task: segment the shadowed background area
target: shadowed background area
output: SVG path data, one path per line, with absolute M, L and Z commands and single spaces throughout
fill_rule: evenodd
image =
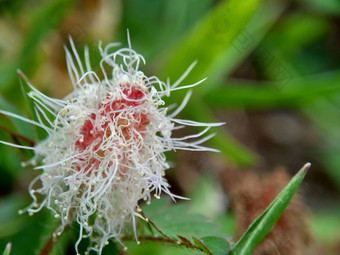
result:
M 41 92 L 53 97 L 62 98 L 73 89 L 68 76 L 63 45 L 69 46 L 69 35 L 73 38 L 81 57 L 84 45 L 89 45 L 92 68 L 99 71 L 98 43 L 120 42 L 127 47 L 127 29 L 129 31 L 133 48 L 145 57 L 147 65 L 140 67 L 149 76 L 155 75 L 165 81 L 168 77 L 174 83 L 195 59 L 198 63 L 183 83 L 190 84 L 207 77 L 206 81 L 194 89 L 192 98 L 179 117 L 204 122 L 222 121 L 227 124 L 212 131 L 217 133 L 206 145 L 219 149 L 222 153 L 175 152 L 167 155 L 175 167 L 167 174 L 174 193 L 191 197 L 193 211 L 203 214 L 221 226 L 222 230 L 232 236 L 239 237 L 251 222 L 270 202 L 305 162 L 312 162 L 312 167 L 301 189 L 271 233 L 257 249 L 256 254 L 339 254 L 340 230 L 340 68 L 340 3 L 336 0 L 261 1 L 257 0 L 231 1 L 213 0 L 82 0 L 0 0 L 0 108 L 30 117 L 27 99 L 21 89 L 17 69 L 21 70 Z M 34 216 L 17 215 L 17 210 L 28 205 L 27 187 L 36 174 L 30 167 L 23 168 L 19 163 L 32 157 L 32 153 L 0 145 L 0 253 L 9 240 L 13 245 L 13 254 L 35 254 L 42 248 L 55 226 L 46 210 Z M 42 134 L 34 134 L 27 124 L 0 115 L 0 140 L 30 146 Z M 193 254 L 189 250 L 147 242 L 141 246 L 128 242 L 129 254 Z M 52 254 L 73 254 L 73 244 L 77 236 L 76 227 L 64 234 Z M 178 91 L 166 100 L 168 104 L 181 102 L 186 92 Z M 191 134 L 193 130 L 180 130 L 177 135 Z M 103 254 L 113 254 L 104 249 Z

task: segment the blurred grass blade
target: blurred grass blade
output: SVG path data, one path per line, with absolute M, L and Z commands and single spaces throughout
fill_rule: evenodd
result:
M 248 229 L 239 240 L 232 249 L 230 254 L 235 255 L 248 255 L 252 254 L 253 249 L 259 244 L 268 233 L 277 220 L 278 220 L 284 211 L 286 207 L 297 190 L 305 176 L 311 164 L 307 162 L 299 171 L 279 194 L 267 208 L 263 212 L 259 217 L 255 219 Z
M 3 255 L 9 255 L 11 251 L 12 244 L 10 242 L 8 243 L 7 244 L 3 253 Z
M 340 8 L 339 1 L 337 0 L 301 0 L 301 4 L 307 6 L 312 9 L 316 10 L 322 14 L 327 14 L 331 16 L 335 16 L 336 17 L 340 15 Z
M 35 109 L 34 100 L 27 95 L 32 91 L 32 89 L 29 85 L 33 86 L 32 84 L 21 70 L 17 70 L 18 75 L 18 79 L 21 87 L 21 91 L 23 95 L 23 100 L 28 110 L 28 115 L 29 119 L 33 120 L 39 123 L 40 122 L 35 113 Z M 32 136 L 31 137 L 35 140 L 41 140 L 45 138 L 46 136 L 46 132 L 39 127 L 35 126 L 36 125 L 31 125 L 32 132 Z M 45 113 L 52 121 L 53 117 L 49 112 L 45 110 Z M 43 107 L 42 110 L 44 110 Z
M 57 27 L 63 18 L 69 8 L 76 0 L 55 0 L 53 1 L 48 1 L 41 3 L 37 11 L 33 15 L 32 21 L 30 26 L 30 30 L 27 32 L 25 40 L 19 52 L 17 60 L 11 63 L 6 63 L 5 65 L 1 65 L 0 70 L 0 91 L 4 90 L 13 83 L 17 78 L 16 68 L 22 69 L 27 74 L 33 67 L 32 62 L 34 59 L 34 55 L 36 54 L 39 43 L 47 34 Z
M 264 37 L 265 37 L 272 26 L 278 19 L 285 8 L 285 4 L 274 1 L 261 1 L 261 4 L 255 9 L 253 14 L 242 30 L 240 30 L 236 36 L 232 40 L 230 44 L 226 44 L 224 49 L 220 52 L 211 66 L 207 66 L 206 75 L 209 79 L 207 81 L 209 86 L 202 86 L 200 91 L 205 93 L 213 90 L 219 85 L 221 80 L 235 70 L 252 52 L 260 43 Z
M 188 83 L 192 83 L 207 76 L 209 86 L 203 86 L 197 89 L 204 91 L 212 89 L 224 75 L 231 72 L 250 52 L 261 40 L 278 17 L 284 8 L 276 1 L 263 3 L 258 0 L 253 0 L 239 1 L 233 0 L 231 1 L 225 1 L 218 5 L 207 15 L 199 22 L 193 31 L 179 43 L 177 49 L 171 51 L 171 57 L 164 67 L 165 72 L 171 79 L 175 78 L 187 68 L 194 60 L 198 60 L 198 65 L 193 69 L 188 78 Z
M 280 22 L 270 34 L 269 33 L 265 40 L 265 43 L 272 45 L 275 49 L 279 44 L 279 48 L 282 52 L 285 57 L 290 60 L 289 62 L 294 65 L 296 61 L 292 59 L 296 53 L 312 44 L 316 41 L 321 40 L 323 36 L 327 35 L 330 31 L 327 21 L 316 16 L 308 14 L 304 12 L 299 13 L 299 12 L 288 16 Z
M 272 4 L 267 3 L 263 5 L 261 0 L 250 0 L 240 1 L 233 0 L 229 1 L 224 1 L 216 6 L 213 10 L 200 21 L 190 34 L 179 43 L 177 49 L 172 51 L 172 54 L 168 62 L 164 65 L 164 69 L 171 80 L 178 77 L 194 60 L 198 60 L 198 63 L 186 79 L 185 82 L 189 84 L 208 76 L 207 84 L 203 86 L 198 86 L 195 90 L 196 95 L 188 104 L 189 111 L 183 109 L 183 117 L 199 120 L 204 119 L 205 121 L 209 119 L 213 122 L 212 114 L 207 108 L 209 107 L 203 103 L 199 98 L 202 94 L 213 89 L 225 73 L 233 69 L 258 43 L 268 30 L 271 25 L 277 18 L 282 9 L 281 5 L 276 2 Z M 219 130 L 211 142 L 214 143 L 213 147 L 219 149 L 228 160 L 232 161 L 239 166 L 248 166 L 253 164 L 256 160 L 256 155 L 235 140 L 224 131 Z M 173 93 L 171 99 L 165 100 L 169 103 L 177 102 L 181 100 L 183 93 Z M 245 45 L 241 44 L 242 38 L 246 35 L 252 37 Z
M 279 90 L 296 92 L 300 89 L 300 94 L 307 93 L 304 97 L 308 102 L 304 100 L 299 106 L 299 111 L 305 114 L 322 133 L 323 137 L 326 138 L 327 144 L 322 146 L 321 160 L 327 173 L 331 176 L 331 180 L 339 186 L 340 184 L 340 177 L 338 169 L 338 151 L 340 151 L 339 140 L 340 142 L 339 131 L 339 101 L 340 91 L 338 87 L 340 80 L 340 72 L 337 70 L 332 72 L 327 71 L 323 74 L 306 79 L 302 78 L 300 83 L 295 83 L 293 78 L 287 81 L 283 87 L 276 86 Z M 296 52 L 311 46 L 313 42 L 313 38 L 319 39 L 327 31 L 322 22 L 313 21 L 313 26 L 317 28 L 318 32 L 309 34 L 306 25 L 300 24 L 305 22 L 303 18 L 299 25 L 300 29 L 294 33 L 289 22 L 282 26 L 276 33 L 285 35 L 285 40 L 278 38 L 271 37 L 265 43 L 268 50 L 272 52 L 276 62 L 292 73 L 289 74 L 302 74 L 307 72 L 312 73 L 319 69 L 328 70 L 330 66 L 321 64 L 327 63 L 327 61 L 311 58 L 296 58 L 293 54 L 289 54 L 289 50 L 285 50 L 287 45 Z M 277 73 L 272 68 L 264 69 L 268 77 L 275 80 Z M 301 40 L 295 39 L 298 32 L 305 39 Z M 315 70 L 315 59 L 320 64 Z
M 40 41 L 53 29 L 55 29 L 62 20 L 64 16 L 69 8 L 76 0 L 55 0 L 53 1 L 49 1 L 45 4 L 41 6 L 35 15 L 31 25 L 31 29 L 27 35 L 25 42 L 21 50 L 20 59 L 21 64 L 27 66 L 32 59 L 32 54 L 34 54 Z
M 230 81 L 226 84 L 218 87 L 206 94 L 203 99 L 210 107 L 229 108 L 264 109 L 279 107 L 295 108 L 303 106 L 312 101 L 318 101 L 321 97 L 334 96 L 335 93 L 340 94 L 340 71 L 334 71 L 310 76 L 310 77 L 297 78 L 292 80 L 285 86 L 280 89 L 276 89 L 280 84 L 273 82 L 260 82 L 242 81 L 238 80 Z
M 229 1 L 223 1 L 221 4 L 217 5 L 213 11 L 203 18 L 188 37 L 180 43 L 178 49 L 172 53 L 171 58 L 165 66 L 164 70 L 167 70 L 167 75 L 172 79 L 176 77 L 181 73 L 196 59 L 203 64 L 196 67 L 191 73 L 192 81 L 202 78 L 202 76 L 206 75 L 206 70 L 213 64 L 220 54 L 228 46 L 232 44 L 232 40 L 242 31 L 258 6 L 260 2 L 259 0 L 248 0 L 242 1 L 233 0 Z
M 322 153 L 320 153 L 320 161 L 324 164 L 324 169 L 330 177 L 332 182 L 336 184 L 340 188 L 340 180 L 339 161 L 340 163 L 339 157 L 340 145 L 339 147 L 340 136 L 339 132 L 340 120 L 339 118 L 340 112 L 339 104 L 337 99 L 332 101 L 325 98 L 319 98 L 307 106 L 301 107 L 301 112 L 305 114 L 310 120 L 317 129 L 321 131 L 324 136 L 326 146 L 322 147 Z

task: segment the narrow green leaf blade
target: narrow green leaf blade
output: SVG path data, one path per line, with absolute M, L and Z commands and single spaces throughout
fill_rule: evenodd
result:
M 11 243 L 7 243 L 7 244 L 3 253 L 3 255 L 9 255 L 11 251 L 11 245 L 12 247 Z
M 231 252 L 232 255 L 250 255 L 255 247 L 259 244 L 268 233 L 272 227 L 282 214 L 304 178 L 311 164 L 307 163 L 298 172 L 280 193 L 273 201 L 263 212 L 259 217 L 255 219 L 248 229 L 232 249 Z

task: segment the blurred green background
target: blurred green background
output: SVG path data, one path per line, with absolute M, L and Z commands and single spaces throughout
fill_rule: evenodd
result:
M 30 117 L 28 106 L 17 75 L 17 69 L 21 69 L 37 88 L 49 96 L 61 98 L 71 91 L 72 87 L 67 75 L 63 45 L 69 45 L 67 36 L 71 35 L 80 53 L 85 45 L 89 45 L 92 65 L 98 69 L 99 54 L 97 48 L 98 40 L 104 43 L 119 41 L 127 47 L 127 28 L 129 30 L 133 48 L 144 56 L 147 63 L 141 68 L 148 76 L 155 75 L 164 80 L 176 81 L 191 63 L 197 59 L 198 64 L 183 83 L 190 84 L 208 76 L 204 83 L 195 88 L 192 98 L 180 117 L 204 122 L 215 121 L 228 122 L 224 127 L 214 130 L 217 134 L 207 145 L 222 150 L 220 154 L 197 154 L 187 152 L 167 155 L 177 165 L 168 177 L 175 191 L 192 198 L 192 210 L 199 212 L 219 223 L 224 231 L 232 235 L 236 224 L 228 197 L 224 191 L 226 184 L 220 181 L 225 172 L 235 171 L 241 175 L 251 173 L 266 175 L 275 167 L 281 166 L 293 174 L 306 162 L 312 162 L 312 168 L 302 188 L 303 201 L 308 205 L 309 213 L 305 217 L 316 244 L 322 250 L 322 254 L 340 254 L 340 75 L 340 1 L 334 0 L 261 1 L 257 0 L 231 1 L 213 0 L 46 0 L 0 0 L 0 108 Z M 31 201 L 26 192 L 29 182 L 36 174 L 31 168 L 21 168 L 20 162 L 31 157 L 30 153 L 0 145 L 0 253 L 8 241 L 13 242 L 13 254 L 33 254 L 38 252 L 55 227 L 47 210 L 32 217 L 16 215 L 17 210 L 26 206 Z M 31 126 L 0 116 L 0 139 L 16 143 L 29 144 L 29 140 L 18 137 L 19 133 L 32 140 L 37 140 Z M 190 254 L 194 252 L 150 243 L 142 246 L 129 245 L 131 254 Z M 76 239 L 73 232 L 67 232 L 56 247 L 53 254 L 65 254 L 68 248 L 73 255 L 72 244 Z M 180 91 L 165 100 L 169 103 L 180 102 L 186 94 Z

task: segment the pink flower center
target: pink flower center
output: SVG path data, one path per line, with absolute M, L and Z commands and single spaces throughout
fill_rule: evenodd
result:
M 137 110 L 133 108 L 143 105 L 145 102 L 145 95 L 148 93 L 139 86 L 127 84 L 121 85 L 122 96 L 117 99 L 111 100 L 113 95 L 107 94 L 106 99 L 99 104 L 98 110 L 98 114 L 93 113 L 89 115 L 87 120 L 85 120 L 80 132 L 83 136 L 83 138 L 75 142 L 76 149 L 81 152 L 92 146 L 92 150 L 98 157 L 92 157 L 86 162 L 88 162 L 85 168 L 84 167 L 76 166 L 79 171 L 83 169 L 90 174 L 93 169 L 97 169 L 100 163 L 100 157 L 104 157 L 106 152 L 100 149 L 100 145 L 104 143 L 106 138 L 112 139 L 112 132 L 119 134 L 115 145 L 123 147 L 122 150 L 124 153 L 124 146 L 129 147 L 120 141 L 128 141 L 128 144 L 139 140 L 143 137 L 146 130 L 146 126 L 149 124 L 149 120 L 145 111 Z M 100 125 L 95 126 L 94 123 L 99 120 Z M 123 158 L 120 160 L 126 161 L 126 158 L 123 152 Z M 85 161 L 87 159 L 82 158 L 81 161 Z M 110 148 L 106 151 L 113 151 Z

